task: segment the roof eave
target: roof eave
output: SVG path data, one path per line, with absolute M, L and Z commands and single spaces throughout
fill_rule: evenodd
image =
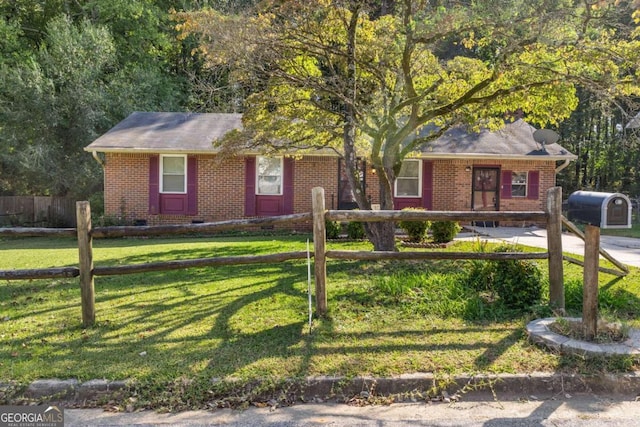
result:
M 495 160 L 497 159 L 512 160 L 543 161 L 553 161 L 576 160 L 577 156 L 572 154 L 562 155 L 547 155 L 543 156 L 539 155 L 524 155 L 502 154 L 472 153 L 466 153 L 462 154 L 458 153 L 421 153 L 416 157 L 424 159 L 436 159 L 459 160 L 469 159 L 474 160 Z

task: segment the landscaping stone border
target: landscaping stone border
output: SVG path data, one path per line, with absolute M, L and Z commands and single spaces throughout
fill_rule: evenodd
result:
M 629 332 L 629 338 L 624 342 L 612 344 L 600 344 L 578 340 L 561 335 L 550 330 L 549 326 L 557 321 L 557 317 L 533 320 L 527 324 L 526 329 L 530 340 L 535 343 L 543 345 L 555 351 L 567 354 L 574 354 L 582 356 L 593 357 L 622 356 L 640 356 L 640 330 L 632 329 Z M 564 318 L 569 321 L 580 321 L 583 319 L 577 318 Z

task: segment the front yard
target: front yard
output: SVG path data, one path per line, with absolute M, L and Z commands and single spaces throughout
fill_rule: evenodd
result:
M 211 378 L 240 380 L 297 378 L 319 375 L 355 376 L 362 375 L 386 376 L 415 372 L 430 372 L 441 376 L 478 373 L 625 370 L 639 368 L 637 361 L 627 360 L 594 363 L 550 353 L 528 343 L 522 329 L 528 319 L 550 315 L 544 304 L 523 312 L 510 310 L 474 294 L 461 283 L 460 276 L 468 267 L 468 261 L 406 262 L 357 262 L 329 260 L 328 268 L 328 319 L 316 319 L 308 326 L 307 262 L 287 262 L 275 265 L 237 266 L 206 268 L 96 278 L 96 326 L 82 329 L 78 279 L 0 282 L 0 383 L 11 381 L 26 383 L 38 378 L 133 380 L 147 387 L 146 405 L 172 407 L 153 392 L 180 379 L 209 384 Z M 119 239 L 94 241 L 94 261 L 96 265 L 118 265 L 166 260 L 254 254 L 305 250 L 307 236 L 211 237 L 176 239 Z M 0 269 L 57 267 L 77 265 L 76 240 L 27 238 L 2 240 L 0 247 Z M 638 325 L 635 315 L 640 311 L 640 271 L 635 269 L 623 280 L 601 273 L 602 311 Z M 581 268 L 565 263 L 568 309 L 579 309 Z M 329 243 L 335 249 L 371 248 L 368 243 Z M 471 250 L 475 244 L 458 242 L 452 250 Z

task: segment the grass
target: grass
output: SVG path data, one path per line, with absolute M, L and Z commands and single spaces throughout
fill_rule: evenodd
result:
M 625 370 L 638 368 L 635 361 L 593 364 L 577 358 L 550 353 L 528 343 L 522 328 L 530 318 L 550 314 L 544 305 L 525 312 L 514 311 L 486 300 L 463 286 L 459 276 L 469 267 L 468 261 L 399 262 L 330 261 L 328 267 L 328 304 L 331 315 L 326 319 L 314 319 L 310 332 L 308 327 L 307 262 L 290 262 L 268 265 L 205 268 L 96 278 L 96 326 L 82 329 L 78 279 L 18 281 L 0 283 L 0 383 L 13 380 L 23 384 L 38 378 L 133 379 L 146 387 L 149 406 L 187 407 L 193 387 L 179 386 L 181 380 L 210 388 L 210 378 L 239 379 L 245 383 L 257 378 L 283 379 L 322 375 L 356 376 L 361 375 L 387 376 L 413 372 L 431 372 L 441 376 L 478 373 Z M 93 241 L 95 265 L 117 265 L 166 260 L 306 250 L 306 236 L 220 237 L 173 239 L 121 239 Z M 77 248 L 74 240 L 30 238 L 0 241 L 0 269 L 53 267 L 77 265 Z M 600 274 L 603 312 L 637 326 L 636 314 L 640 309 L 640 271 L 636 268 L 623 280 Z M 565 264 L 568 311 L 581 309 L 576 299 L 583 270 L 576 266 Z M 372 249 L 368 242 L 330 243 L 330 249 Z M 167 403 L 167 383 L 181 388 L 182 403 Z M 447 250 L 477 250 L 475 242 L 460 242 Z
M 604 235 L 623 237 L 640 238 L 640 222 L 635 221 L 632 225 L 632 229 L 601 229 L 601 234 Z

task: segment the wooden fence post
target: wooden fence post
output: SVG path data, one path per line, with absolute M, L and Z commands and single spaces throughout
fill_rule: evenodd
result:
M 314 257 L 315 290 L 316 298 L 316 307 L 317 315 L 321 317 L 325 316 L 327 312 L 326 275 L 326 243 L 325 206 L 324 189 L 321 187 L 314 187 L 312 191 L 313 223 Z
M 585 339 L 589 341 L 593 340 L 597 334 L 598 306 L 598 289 L 600 228 L 592 225 L 586 225 L 585 230 L 585 246 L 584 259 L 583 282 L 583 303 L 582 326 Z
M 549 257 L 548 262 L 549 272 L 550 304 L 553 310 L 563 315 L 565 311 L 565 303 L 563 277 L 562 224 L 562 187 L 552 187 L 547 192 L 547 203 L 546 210 L 548 215 L 547 226 L 548 253 Z
M 77 235 L 79 255 L 79 275 L 81 292 L 82 322 L 84 327 L 88 327 L 94 324 L 95 320 L 95 294 L 93 272 L 93 260 L 92 247 L 91 226 L 92 228 L 90 205 L 88 201 L 76 201 Z

